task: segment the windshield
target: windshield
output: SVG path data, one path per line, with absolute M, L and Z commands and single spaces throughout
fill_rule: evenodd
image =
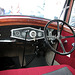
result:
M 1 16 L 4 15 L 2 16 L 7 15 L 23 15 L 32 16 L 44 18 L 50 19 L 54 19 L 59 18 L 60 15 L 64 5 L 65 1 L 66 0 L 14 0 L 16 1 L 12 0 L 0 0 L 0 14 Z
M 74 4 L 73 5 L 71 14 L 70 18 L 69 25 L 75 27 L 75 0 L 74 0 Z

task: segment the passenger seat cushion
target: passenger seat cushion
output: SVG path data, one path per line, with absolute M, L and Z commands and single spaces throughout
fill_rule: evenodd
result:
M 44 75 L 73 75 L 71 71 L 66 67 L 62 67 L 64 68 L 61 68 L 57 70 L 47 73 L 43 74 Z
M 64 67 L 66 67 L 71 71 L 73 75 L 75 75 L 75 69 L 74 69 L 71 67 L 67 65 L 56 65 L 54 66 L 47 66 L 39 67 L 29 68 L 15 69 L 10 70 L 0 71 L 0 75 L 40 75 L 54 71 Z

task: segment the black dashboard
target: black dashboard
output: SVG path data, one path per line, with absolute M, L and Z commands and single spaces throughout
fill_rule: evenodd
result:
M 30 25 L 26 26 L 22 25 L 16 25 L 18 26 L 15 25 L 13 26 L 1 26 L 0 29 L 0 42 L 13 42 L 17 40 L 15 39 L 24 40 L 25 40 L 25 37 L 27 42 L 28 41 L 33 41 L 41 39 L 44 39 L 44 27 L 36 26 L 30 26 L 32 25 L 28 26 Z M 53 29 L 48 28 L 48 36 L 51 36 L 55 34 L 55 30 Z M 26 35 L 27 35 L 28 36 L 26 36 Z

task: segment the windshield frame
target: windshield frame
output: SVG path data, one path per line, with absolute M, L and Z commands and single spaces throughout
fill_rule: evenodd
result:
M 71 17 L 72 9 L 74 1 L 75 0 L 68 0 L 69 9 L 65 11 L 67 12 L 65 13 L 64 22 L 65 20 L 68 24 L 69 22 Z M 74 30 L 75 32 L 75 27 L 73 26 L 71 26 Z

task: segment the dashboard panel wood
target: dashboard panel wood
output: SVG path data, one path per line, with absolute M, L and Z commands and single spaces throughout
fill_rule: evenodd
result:
M 34 17 L 26 16 L 1 16 L 0 19 L 0 26 L 5 26 L 18 25 L 31 25 L 44 27 L 50 20 L 41 18 Z M 57 31 L 57 27 L 56 23 L 51 23 L 53 24 L 49 25 L 49 28 L 56 29 Z M 70 33 L 72 32 L 66 27 L 64 27 L 64 31 L 66 31 Z M 61 24 L 60 27 L 61 29 Z M 75 32 L 75 27 L 74 30 Z

